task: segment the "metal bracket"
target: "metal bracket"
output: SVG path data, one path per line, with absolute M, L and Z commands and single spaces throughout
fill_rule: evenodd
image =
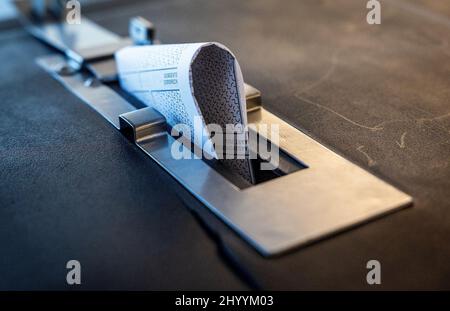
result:
M 137 109 L 108 86 L 99 81 L 94 69 L 88 66 L 76 67 L 71 66 L 70 53 L 65 52 L 69 58 L 56 55 L 39 58 L 37 63 L 77 96 L 94 109 L 132 141 L 207 207 L 265 256 L 276 255 L 298 246 L 307 244 L 348 228 L 394 211 L 411 204 L 412 198 L 335 153 L 278 117 L 266 110 L 261 104 L 261 93 L 256 89 L 246 84 L 247 111 L 249 123 L 257 126 L 262 124 L 279 126 L 281 139 L 278 147 L 286 157 L 285 163 L 303 163 L 305 169 L 299 169 L 287 164 L 284 176 L 252 186 L 240 187 L 203 160 L 187 159 L 177 160 L 172 157 L 171 147 L 175 139 L 168 133 L 164 118 L 156 111 L 151 108 Z M 270 141 L 271 137 L 258 131 L 259 135 Z M 108 59 L 109 65 L 114 64 L 112 59 Z
M 167 135 L 167 126 L 165 118 L 159 113 L 151 107 L 148 107 L 122 114 L 119 116 L 120 126 L 120 130 L 128 139 L 137 144 L 145 143 L 147 141 L 163 136 Z

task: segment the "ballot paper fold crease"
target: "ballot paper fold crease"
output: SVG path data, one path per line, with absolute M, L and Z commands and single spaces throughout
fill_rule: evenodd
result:
M 235 152 L 244 148 L 247 154 L 246 158 L 237 158 L 229 159 L 229 154 L 218 153 L 211 146 L 200 144 L 193 135 L 190 139 L 205 152 L 213 157 L 218 158 L 225 165 L 248 181 L 254 184 L 254 178 L 250 161 L 248 157 L 247 136 L 246 130 L 247 122 L 244 83 L 240 67 L 234 55 L 222 44 L 209 42 L 205 43 L 174 44 L 127 47 L 118 51 L 115 55 L 121 87 L 132 94 L 144 103 L 160 112 L 171 126 L 182 124 L 186 125 L 191 129 L 191 133 L 196 132 L 194 119 L 201 120 L 202 142 L 211 138 L 206 126 L 210 124 L 217 124 L 222 128 L 224 133 L 227 132 L 227 125 L 236 125 L 241 127 L 245 134 L 236 140 Z

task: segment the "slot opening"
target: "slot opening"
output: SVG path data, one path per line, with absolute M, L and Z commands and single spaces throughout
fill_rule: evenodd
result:
M 278 163 L 276 167 L 270 164 L 270 160 L 260 154 L 260 144 L 266 144 L 266 150 L 270 150 L 270 145 L 272 144 L 269 140 L 262 138 L 258 134 L 257 145 L 256 143 L 257 149 L 252 151 L 256 156 L 256 158 L 250 160 L 255 179 L 255 184 L 253 184 L 232 170 L 221 161 L 214 159 L 210 160 L 203 157 L 200 159 L 226 179 L 241 190 L 257 186 L 261 184 L 296 172 L 308 168 L 306 164 L 293 157 L 280 148 L 277 148 L 278 154 Z M 193 153 L 198 154 L 202 153 L 201 149 L 193 143 L 189 143 L 183 142 L 184 145 L 190 149 Z M 172 136 L 175 140 L 182 136 L 180 132 L 180 136 Z M 266 169 L 261 169 L 263 164 L 266 164 Z M 272 167 L 267 170 L 267 166 Z M 171 132 L 170 126 L 168 132 Z

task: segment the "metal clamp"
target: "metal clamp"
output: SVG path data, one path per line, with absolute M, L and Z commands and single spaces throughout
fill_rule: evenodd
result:
M 167 126 L 165 118 L 161 114 L 151 107 L 147 107 L 119 115 L 120 127 L 120 131 L 130 140 L 138 144 L 163 136 L 167 134 Z

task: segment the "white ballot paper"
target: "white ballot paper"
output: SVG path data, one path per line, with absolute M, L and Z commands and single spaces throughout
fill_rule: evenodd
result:
M 206 154 L 218 159 L 227 167 L 250 182 L 254 184 L 254 177 L 251 164 L 248 158 L 248 145 L 246 105 L 243 77 L 238 63 L 234 55 L 224 46 L 218 43 L 192 43 L 186 44 L 155 45 L 127 47 L 118 51 L 115 55 L 121 87 L 132 94 L 147 105 L 154 108 L 161 113 L 172 127 L 182 124 L 187 126 L 190 130 L 191 134 L 190 140 Z M 212 143 L 205 144 L 211 134 L 206 127 L 212 123 L 220 126 L 224 134 L 229 134 L 228 126 L 233 125 L 241 128 L 241 135 L 228 135 L 219 152 L 217 141 L 214 148 Z M 231 153 L 224 145 L 229 144 L 233 144 Z

